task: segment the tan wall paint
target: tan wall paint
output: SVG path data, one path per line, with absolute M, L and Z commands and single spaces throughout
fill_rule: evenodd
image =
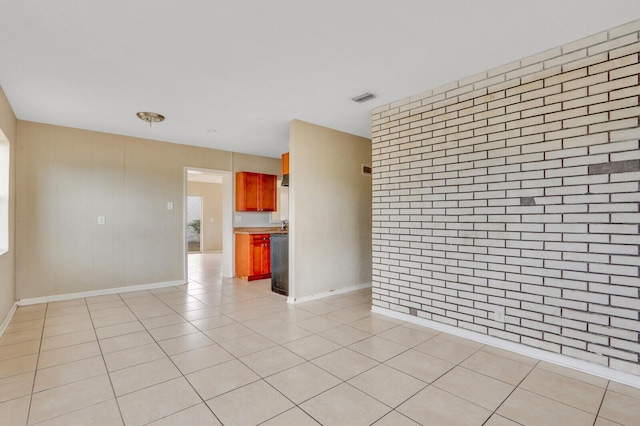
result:
M 18 121 L 17 206 L 16 238 L 20 241 L 16 255 L 16 296 L 20 299 L 184 279 L 184 257 L 183 252 L 184 166 L 220 170 L 231 170 L 232 153 L 169 143 L 22 121 Z M 106 226 L 97 225 L 97 217 L 106 215 Z M 174 202 L 174 210 L 167 210 L 167 201 Z
M 234 191 L 234 227 L 252 227 L 273 226 L 271 219 L 271 213 L 249 212 L 235 212 L 235 172 L 245 171 L 282 176 L 282 167 L 280 158 L 271 158 L 239 153 L 233 153 Z M 237 222 L 235 218 L 239 216 L 242 222 Z
M 272 158 L 240 153 L 233 153 L 233 171 L 236 172 L 245 171 L 268 174 L 272 174 L 281 176 L 282 174 L 281 158 Z
M 222 184 L 198 182 L 188 182 L 188 195 L 197 195 L 202 196 L 202 212 L 203 212 L 201 232 L 203 241 L 201 242 L 203 251 L 220 251 L 223 249 L 222 236 L 222 195 L 223 191 Z
M 0 88 L 0 128 L 10 142 L 9 199 L 9 251 L 0 256 L 0 323 L 3 321 L 16 299 L 15 286 L 15 204 L 16 159 L 17 121 L 14 113 L 1 87 Z
M 361 164 L 371 164 L 371 140 L 297 120 L 290 123 L 290 207 L 291 232 L 290 251 L 293 255 L 290 274 L 294 282 L 290 289 L 290 297 L 298 298 L 371 282 L 372 181 L 371 177 L 360 175 Z

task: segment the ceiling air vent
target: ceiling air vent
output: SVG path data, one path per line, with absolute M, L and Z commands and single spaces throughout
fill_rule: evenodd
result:
M 367 93 L 362 94 L 351 99 L 354 101 L 359 103 L 363 103 L 372 99 L 375 98 L 375 95 L 371 93 L 367 92 Z
M 372 168 L 370 165 L 362 164 L 361 167 L 361 174 L 365 176 L 371 176 L 372 174 Z

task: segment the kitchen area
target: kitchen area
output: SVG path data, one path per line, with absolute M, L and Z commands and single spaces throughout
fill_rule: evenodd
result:
M 269 222 L 276 226 L 238 226 L 237 219 L 234 227 L 235 249 L 235 277 L 250 281 L 264 279 L 271 279 L 271 287 L 273 292 L 287 296 L 289 279 L 288 208 L 289 154 L 282 154 L 282 178 L 276 175 L 244 171 L 240 171 L 235 174 L 235 211 L 246 213 L 251 212 L 262 215 L 269 214 Z
M 234 254 L 235 278 L 248 281 L 270 279 L 272 292 L 287 295 L 287 303 L 295 304 L 371 287 L 372 226 L 371 140 L 299 120 L 289 122 L 289 139 L 288 152 L 280 157 L 267 159 L 247 155 L 235 157 L 232 165 L 235 201 L 232 201 Z

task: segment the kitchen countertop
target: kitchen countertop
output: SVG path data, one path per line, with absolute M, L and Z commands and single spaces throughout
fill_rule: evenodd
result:
M 287 234 L 289 230 L 283 230 L 279 227 L 237 227 L 233 229 L 235 234 L 275 234 L 273 233 L 282 234 Z

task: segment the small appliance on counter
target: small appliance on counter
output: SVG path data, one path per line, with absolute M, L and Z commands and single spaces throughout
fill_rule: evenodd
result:
M 270 237 L 270 242 L 271 250 L 270 254 L 271 258 L 271 291 L 288 296 L 288 233 L 273 233 Z

